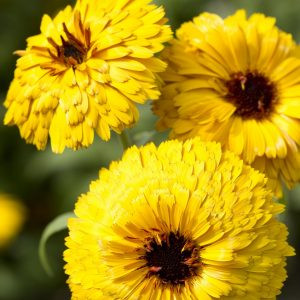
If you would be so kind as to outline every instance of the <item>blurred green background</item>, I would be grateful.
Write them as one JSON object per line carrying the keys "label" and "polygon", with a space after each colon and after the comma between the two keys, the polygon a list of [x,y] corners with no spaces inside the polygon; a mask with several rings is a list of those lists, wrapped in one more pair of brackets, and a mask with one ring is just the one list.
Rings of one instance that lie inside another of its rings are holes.
{"label": "blurred green background", "polygon": [[[21,233],[10,246],[0,252],[0,300],[33,300],[37,299],[52,300],[69,299],[70,296],[65,281],[62,257],[66,232],[53,236],[47,245],[51,264],[55,271],[55,277],[50,278],[46,275],[39,262],[37,252],[39,239],[43,229],[54,217],[64,212],[72,210],[79,194],[87,192],[90,180],[97,178],[99,168],[108,165],[111,160],[120,158],[122,152],[120,143],[115,135],[109,143],[101,142],[98,137],[90,148],[76,152],[66,151],[61,155],[52,154],[49,148],[43,152],[38,152],[33,145],[28,145],[20,138],[17,127],[8,128],[1,125],[5,111],[1,104],[0,111],[0,192],[10,193],[22,199],[28,208],[29,212],[26,223]],[[0,99],[4,100],[9,84],[13,77],[16,57],[11,54],[15,49],[24,49],[26,37],[39,33],[40,20],[43,14],[47,13],[53,16],[57,11],[73,1],[61,0],[0,0]],[[234,0],[158,0],[157,3],[164,5],[173,28],[177,28],[181,22],[188,20],[203,11],[215,12],[225,17],[239,8],[246,8],[249,14],[255,12],[261,12],[276,17],[280,28],[293,34],[295,39],[300,43],[300,0]],[[290,234],[289,238],[292,245],[299,250],[300,230],[300,187],[287,192],[285,198],[288,203],[287,211],[283,218],[289,227]],[[279,299],[289,300],[294,299],[300,299],[299,281],[300,273],[300,256],[289,259],[288,268],[289,277]],[[137,127],[129,131],[131,136],[137,138],[143,131],[147,130],[151,132],[154,128],[155,117],[151,115],[150,105],[141,108],[141,120]],[[166,136],[157,134],[153,137],[158,144]]]}

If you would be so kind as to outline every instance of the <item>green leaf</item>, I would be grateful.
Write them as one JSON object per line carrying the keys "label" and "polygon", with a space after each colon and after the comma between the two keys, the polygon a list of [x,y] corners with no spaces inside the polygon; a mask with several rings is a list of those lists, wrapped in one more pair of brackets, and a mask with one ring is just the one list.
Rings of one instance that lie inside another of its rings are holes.
{"label": "green leaf", "polygon": [[61,215],[60,215],[50,222],[45,228],[42,234],[39,244],[39,255],[40,261],[44,269],[49,276],[53,276],[54,275],[48,259],[46,248],[46,244],[49,238],[55,234],[63,230],[67,229],[67,223],[69,218],[75,217],[74,213],[72,212],[68,212]]}

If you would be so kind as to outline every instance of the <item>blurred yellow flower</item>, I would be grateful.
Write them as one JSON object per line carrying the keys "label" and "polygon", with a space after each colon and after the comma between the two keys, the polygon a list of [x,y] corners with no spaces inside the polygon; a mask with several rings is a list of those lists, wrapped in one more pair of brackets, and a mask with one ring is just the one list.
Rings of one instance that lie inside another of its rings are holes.
{"label": "blurred yellow flower", "polygon": [[287,233],[286,226],[278,221],[276,215],[283,211],[283,206],[272,201],[272,192],[265,188],[266,181],[265,176],[246,165],[231,152],[222,153],[220,144],[211,142],[205,143],[196,138],[183,143],[175,140],[162,143],[157,149],[153,143],[141,148],[132,147],[125,154],[120,162],[113,162],[108,170],[103,168],[100,172],[100,179],[91,184],[89,193],[81,196],[76,205],[75,213],[77,217],[69,220],[69,236],[66,240],[67,249],[64,254],[66,264],[65,269],[69,277],[68,281],[72,294],[72,299],[153,299],[207,299],[274,299],[279,292],[286,277],[286,256],[293,255],[293,249],[286,243]]}
{"label": "blurred yellow flower", "polygon": [[5,104],[8,109],[5,118],[5,124],[18,126],[22,137],[29,143],[35,144],[38,149],[45,149],[49,135],[53,151],[59,153],[67,147],[74,149],[89,146],[94,140],[94,129],[103,140],[110,140],[110,129],[120,133],[124,128],[132,126],[138,119],[137,103],[143,103],[148,99],[157,99],[159,95],[157,73],[165,70],[166,64],[153,55],[163,49],[163,43],[171,39],[171,30],[166,24],[163,8],[150,4],[151,0],[78,0],[74,8],[68,6],[57,14],[53,21],[47,14],[43,17],[41,25],[41,34],[28,38],[26,50],[15,52],[22,57],[18,59],[14,79],[9,89]]}
{"label": "blurred yellow flower", "polygon": [[162,55],[170,66],[163,75],[166,85],[163,90],[162,99],[154,104],[154,111],[160,118],[156,128],[161,129],[171,128],[171,137],[183,139],[198,136],[205,140],[213,140],[221,142],[225,149],[233,151],[257,169],[266,173],[270,179],[270,185],[279,196],[281,192],[280,178],[290,187],[300,179],[300,156],[299,152],[300,138],[300,61],[295,44],[290,35],[279,30],[275,25],[275,19],[257,13],[247,19],[244,10],[240,11],[225,19],[213,14],[203,13],[192,22],[185,23],[177,32],[177,37]]}
{"label": "blurred yellow flower", "polygon": [[10,241],[17,235],[21,228],[24,222],[25,216],[25,209],[23,205],[19,202],[14,199],[10,196],[5,194],[0,194],[0,248],[1,248],[9,244]]}

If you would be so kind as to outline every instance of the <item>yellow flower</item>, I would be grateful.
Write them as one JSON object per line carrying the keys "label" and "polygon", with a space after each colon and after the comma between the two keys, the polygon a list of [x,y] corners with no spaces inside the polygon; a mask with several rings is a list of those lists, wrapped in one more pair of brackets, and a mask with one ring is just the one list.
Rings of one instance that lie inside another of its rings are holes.
{"label": "yellow flower", "polygon": [[53,151],[59,153],[67,147],[74,149],[89,146],[94,140],[94,129],[103,140],[110,140],[110,128],[119,134],[124,128],[132,126],[138,119],[137,103],[143,103],[148,99],[157,99],[159,95],[157,73],[165,70],[165,64],[153,55],[163,49],[163,43],[171,39],[171,30],[166,24],[163,8],[150,4],[150,0],[79,0],[73,10],[69,5],[52,20],[47,14],[43,17],[41,25],[41,34],[28,38],[26,50],[15,52],[22,57],[18,59],[14,79],[9,89],[5,105],[8,109],[5,118],[5,124],[18,126],[22,137],[29,143],[35,144],[38,149],[45,149],[49,135]]}
{"label": "yellow flower", "polygon": [[161,129],[171,128],[171,137],[182,139],[199,136],[204,140],[220,141],[224,148],[233,151],[248,163],[261,171],[266,172],[273,189],[277,183],[277,195],[282,190],[278,179],[283,179],[289,187],[300,179],[300,155],[299,151],[300,139],[300,60],[295,50],[296,46],[291,36],[279,30],[275,25],[275,19],[257,13],[247,19],[244,11],[239,11],[225,20],[214,14],[203,13],[192,22],[183,24],[177,33],[177,37],[163,55],[169,66],[163,77],[166,82],[160,102],[154,103],[154,111],[160,118],[156,128]]}
{"label": "yellow flower", "polygon": [[221,145],[213,142],[205,143],[196,138],[183,143],[177,140],[164,142],[157,148],[153,143],[141,148],[132,147],[125,154],[120,162],[113,162],[108,170],[103,168],[100,172],[100,179],[91,184],[89,193],[81,196],[76,205],[75,213],[77,217],[69,220],[69,236],[66,240],[67,249],[64,254],[66,272],[69,276],[68,282],[72,292],[72,299],[153,299],[196,299],[273,299],[279,293],[286,276],[286,256],[293,255],[293,249],[286,243],[287,233],[286,226],[278,221],[276,215],[283,210],[283,206],[272,201],[272,192],[265,188],[266,181],[265,176],[246,165],[231,152],[222,153]]}
{"label": "yellow flower", "polygon": [[9,244],[10,241],[17,235],[21,228],[24,222],[25,216],[25,209],[23,205],[19,202],[14,199],[10,196],[4,194],[0,194],[0,248],[1,248]]}

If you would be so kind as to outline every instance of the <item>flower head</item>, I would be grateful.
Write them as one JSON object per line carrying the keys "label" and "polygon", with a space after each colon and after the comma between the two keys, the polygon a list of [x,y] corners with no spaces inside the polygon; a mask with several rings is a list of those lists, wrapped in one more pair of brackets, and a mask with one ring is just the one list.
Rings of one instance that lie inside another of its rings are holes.
{"label": "flower head", "polygon": [[23,205],[19,202],[14,199],[10,196],[4,194],[0,194],[0,248],[5,246],[17,235],[21,228],[24,222],[25,216],[25,209]]}
{"label": "flower head", "polygon": [[204,143],[198,138],[183,143],[177,140],[164,142],[157,148],[153,143],[139,149],[135,147],[130,148],[119,162],[112,163],[109,169],[101,169],[99,179],[91,184],[89,193],[81,196],[76,205],[75,213],[78,217],[69,220],[69,236],[66,241],[67,249],[63,255],[67,263],[65,267],[73,299],[180,299],[260,299],[273,299],[280,291],[282,284],[286,277],[285,266],[286,256],[292,255],[293,251],[286,242],[287,232],[286,226],[278,221],[276,215],[283,210],[283,206],[272,201],[272,194],[266,187],[266,179],[263,175],[246,165],[231,152],[222,153],[220,143]]}
{"label": "flower head", "polygon": [[[224,148],[233,151],[256,168],[267,173],[274,188],[279,179],[283,179],[289,187],[300,179],[300,156],[299,152],[300,138],[300,61],[295,44],[290,35],[279,30],[275,25],[275,19],[257,13],[247,19],[244,11],[239,11],[225,20],[214,14],[203,13],[192,22],[184,23],[177,33],[177,37],[162,55],[170,66],[163,75],[166,85],[163,90],[162,99],[154,105],[154,111],[160,118],[157,129],[171,128],[171,136],[183,139],[198,136],[205,140],[220,141]],[[280,194],[280,184],[276,191]]]}
{"label": "flower head", "polygon": [[5,118],[5,124],[18,126],[22,137],[29,143],[35,144],[38,149],[44,149],[50,136],[53,152],[62,152],[65,147],[76,149],[89,146],[93,142],[95,130],[103,140],[110,140],[110,129],[120,133],[124,128],[132,126],[137,120],[138,112],[135,103],[144,103],[148,98],[157,99],[159,95],[157,73],[165,70],[165,63],[153,56],[163,49],[163,43],[171,39],[171,30],[165,23],[164,8],[149,4],[150,0],[113,0],[95,1],[79,0],[74,8],[68,6],[57,14],[53,21],[47,14],[43,17],[41,25],[41,34],[28,38],[26,50],[15,52],[21,56],[18,60],[14,79],[9,89],[5,105],[8,109]]}

